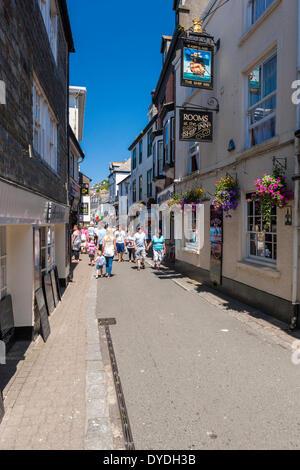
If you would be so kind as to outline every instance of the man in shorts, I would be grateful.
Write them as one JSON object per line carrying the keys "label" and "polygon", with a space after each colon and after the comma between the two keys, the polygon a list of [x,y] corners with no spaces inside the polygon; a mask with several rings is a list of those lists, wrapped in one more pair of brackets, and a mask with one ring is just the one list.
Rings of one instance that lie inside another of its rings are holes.
{"label": "man in shorts", "polygon": [[118,257],[118,262],[120,263],[124,261],[123,259],[123,255],[125,251],[126,237],[126,232],[119,226],[117,226],[117,228],[115,232],[116,242]]}
{"label": "man in shorts", "polygon": [[139,226],[135,235],[134,236],[134,242],[135,246],[138,269],[139,272],[141,268],[141,265],[143,269],[145,269],[145,265],[146,251],[147,247],[146,236],[141,227]]}

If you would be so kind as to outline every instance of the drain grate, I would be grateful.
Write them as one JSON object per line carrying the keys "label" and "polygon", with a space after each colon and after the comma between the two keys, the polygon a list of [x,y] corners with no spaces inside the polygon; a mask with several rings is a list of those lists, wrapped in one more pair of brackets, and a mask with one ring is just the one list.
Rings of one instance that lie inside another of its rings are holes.
{"label": "drain grate", "polygon": [[112,318],[107,318],[105,319],[99,319],[98,322],[99,326],[104,327],[105,331],[108,348],[112,369],[118,403],[120,414],[123,432],[125,445],[126,450],[135,450],[135,448],[129,419],[126,404],[119,373],[112,340],[109,325],[116,325],[116,319]]}

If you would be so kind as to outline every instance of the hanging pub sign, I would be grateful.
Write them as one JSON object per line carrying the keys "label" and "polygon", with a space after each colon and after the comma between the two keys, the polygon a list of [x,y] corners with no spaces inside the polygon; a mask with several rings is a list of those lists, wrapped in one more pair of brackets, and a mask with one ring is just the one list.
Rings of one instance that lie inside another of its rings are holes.
{"label": "hanging pub sign", "polygon": [[179,140],[183,141],[206,142],[212,142],[213,138],[213,113],[210,111],[197,111],[190,109],[181,109],[180,112],[180,123]]}
{"label": "hanging pub sign", "polygon": [[214,48],[212,45],[203,44],[187,40],[184,40],[182,47],[182,86],[189,87],[213,90],[213,70]]}

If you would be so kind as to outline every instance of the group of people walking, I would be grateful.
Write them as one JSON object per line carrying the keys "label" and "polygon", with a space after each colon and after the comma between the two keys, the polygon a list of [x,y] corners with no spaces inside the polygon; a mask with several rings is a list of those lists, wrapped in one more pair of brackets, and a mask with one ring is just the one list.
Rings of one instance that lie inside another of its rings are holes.
{"label": "group of people walking", "polygon": [[[141,226],[137,227],[137,231],[128,230],[126,231],[120,226],[113,228],[106,225],[99,228],[90,223],[90,227],[84,227],[80,230],[78,226],[74,226],[72,241],[73,254],[76,262],[80,261],[80,252],[89,254],[89,264],[96,267],[96,278],[104,276],[109,279],[111,278],[113,261],[116,254],[120,263],[124,262],[124,254],[128,252],[128,260],[131,264],[137,262],[137,270],[145,269],[146,252],[153,246],[154,267],[160,270],[162,261],[166,252],[166,244],[160,228],[148,244],[146,235]],[[105,275],[103,272],[105,266]]]}

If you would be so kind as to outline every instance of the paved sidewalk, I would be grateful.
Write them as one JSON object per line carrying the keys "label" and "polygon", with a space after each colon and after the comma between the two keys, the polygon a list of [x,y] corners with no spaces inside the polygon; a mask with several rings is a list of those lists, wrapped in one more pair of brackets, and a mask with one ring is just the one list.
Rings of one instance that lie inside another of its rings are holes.
{"label": "paved sidewalk", "polygon": [[[74,282],[69,285],[59,306],[50,318],[51,328],[51,335],[45,345],[40,336],[36,342],[31,344],[25,355],[25,359],[18,364],[17,372],[7,385],[3,391],[6,414],[0,426],[0,449],[35,449],[80,450],[86,447],[87,426],[92,423],[93,414],[86,415],[86,405],[90,387],[94,383],[89,384],[89,366],[88,347],[87,312],[90,307],[90,290],[92,271],[87,262],[87,258],[83,256],[83,260],[76,267],[74,273]],[[93,359],[97,359],[97,373],[101,365],[101,356],[99,347],[97,356],[97,345],[94,340],[94,354]],[[101,381],[105,389],[105,379],[102,372]],[[96,418],[100,417],[95,408]]]}

